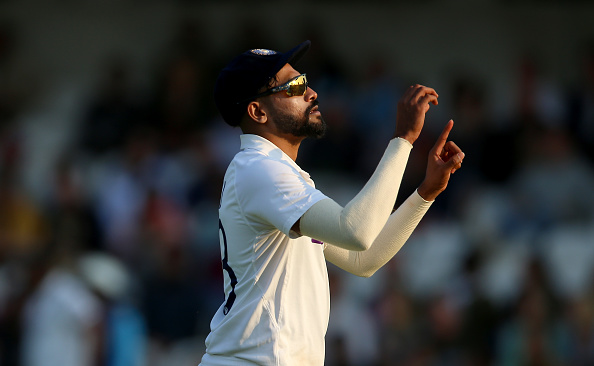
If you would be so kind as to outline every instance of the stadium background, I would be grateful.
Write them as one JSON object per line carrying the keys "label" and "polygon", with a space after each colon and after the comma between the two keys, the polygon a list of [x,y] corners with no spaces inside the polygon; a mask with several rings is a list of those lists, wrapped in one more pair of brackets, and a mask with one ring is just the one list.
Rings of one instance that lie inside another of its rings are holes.
{"label": "stadium background", "polygon": [[343,204],[361,188],[376,164],[392,131],[396,102],[403,88],[414,82],[432,86],[440,93],[440,104],[429,112],[424,133],[414,149],[401,189],[399,203],[413,191],[423,177],[426,154],[444,123],[451,117],[455,122],[452,138],[467,152],[464,165],[398,256],[371,279],[360,279],[331,268],[332,311],[327,341],[327,365],[594,365],[594,21],[594,4],[588,1],[435,0],[418,3],[403,1],[156,1],[2,0],[0,12],[0,365],[80,365],[85,356],[106,365],[197,365],[211,316],[223,298],[216,216],[222,173],[238,146],[237,131],[224,126],[212,104],[211,91],[216,72],[235,54],[252,47],[286,50],[305,39],[313,40],[313,48],[298,69],[307,73],[330,128],[327,139],[305,143],[297,162],[312,174],[319,188]]}

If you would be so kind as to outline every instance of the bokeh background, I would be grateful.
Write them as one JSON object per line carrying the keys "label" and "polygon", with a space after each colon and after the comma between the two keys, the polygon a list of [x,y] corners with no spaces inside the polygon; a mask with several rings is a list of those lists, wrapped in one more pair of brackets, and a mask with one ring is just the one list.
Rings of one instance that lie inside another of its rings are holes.
{"label": "bokeh background", "polygon": [[238,131],[223,124],[212,102],[212,87],[219,70],[232,56],[251,48],[270,48],[284,51],[309,38],[313,47],[297,69],[307,73],[330,129],[325,140],[304,142],[298,160],[325,193],[344,205],[369,178],[393,132],[396,101],[407,86],[417,82],[437,89],[440,104],[429,111],[424,132],[413,150],[397,202],[401,203],[423,179],[427,153],[444,124],[451,118],[456,122],[451,136],[466,153],[463,169],[457,172],[401,252],[370,279],[360,279],[329,266],[332,296],[331,317],[327,340],[327,365],[594,365],[594,3],[590,1],[433,0],[425,1],[318,1],[2,0],[0,4],[0,366],[198,365],[212,316],[223,299],[216,212],[224,169],[239,147]]}

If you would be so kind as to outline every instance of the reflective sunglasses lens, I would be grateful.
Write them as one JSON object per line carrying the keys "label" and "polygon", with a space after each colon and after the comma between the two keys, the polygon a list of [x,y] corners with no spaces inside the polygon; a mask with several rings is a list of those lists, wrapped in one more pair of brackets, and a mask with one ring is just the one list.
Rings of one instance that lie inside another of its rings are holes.
{"label": "reflective sunglasses lens", "polygon": [[289,87],[287,91],[288,96],[300,96],[304,95],[308,87],[307,80],[305,76],[306,75],[302,75],[297,78],[289,83]]}

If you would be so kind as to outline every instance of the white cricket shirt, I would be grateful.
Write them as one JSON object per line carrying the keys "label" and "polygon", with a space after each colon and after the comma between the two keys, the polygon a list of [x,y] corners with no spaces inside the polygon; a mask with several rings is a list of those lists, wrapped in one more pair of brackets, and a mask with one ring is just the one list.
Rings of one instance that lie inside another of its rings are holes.
{"label": "white cricket shirt", "polygon": [[258,135],[241,135],[241,150],[231,162],[225,175],[219,211],[219,234],[223,267],[225,300],[211,321],[211,331],[206,340],[206,350],[201,365],[278,365],[321,366],[324,362],[324,339],[329,319],[329,286],[323,244],[317,243],[308,237],[299,237],[289,229],[314,204],[327,197],[317,189],[309,175],[273,143]]}

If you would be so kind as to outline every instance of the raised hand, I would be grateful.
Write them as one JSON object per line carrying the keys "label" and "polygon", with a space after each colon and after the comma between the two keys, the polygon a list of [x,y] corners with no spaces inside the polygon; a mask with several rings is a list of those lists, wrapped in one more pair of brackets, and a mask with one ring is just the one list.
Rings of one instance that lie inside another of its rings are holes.
{"label": "raised hand", "polygon": [[449,181],[451,175],[460,168],[465,155],[459,147],[452,141],[447,141],[449,134],[453,127],[454,122],[451,119],[446,125],[444,129],[438,138],[434,146],[429,153],[425,178],[419,187],[418,192],[421,197],[428,201],[433,201],[439,194],[445,190]]}
{"label": "raised hand", "polygon": [[430,108],[430,104],[438,105],[438,95],[434,89],[417,84],[409,87],[399,101],[397,107],[396,128],[394,137],[400,137],[408,140],[409,142],[414,143],[419,136],[424,125],[425,115]]}

